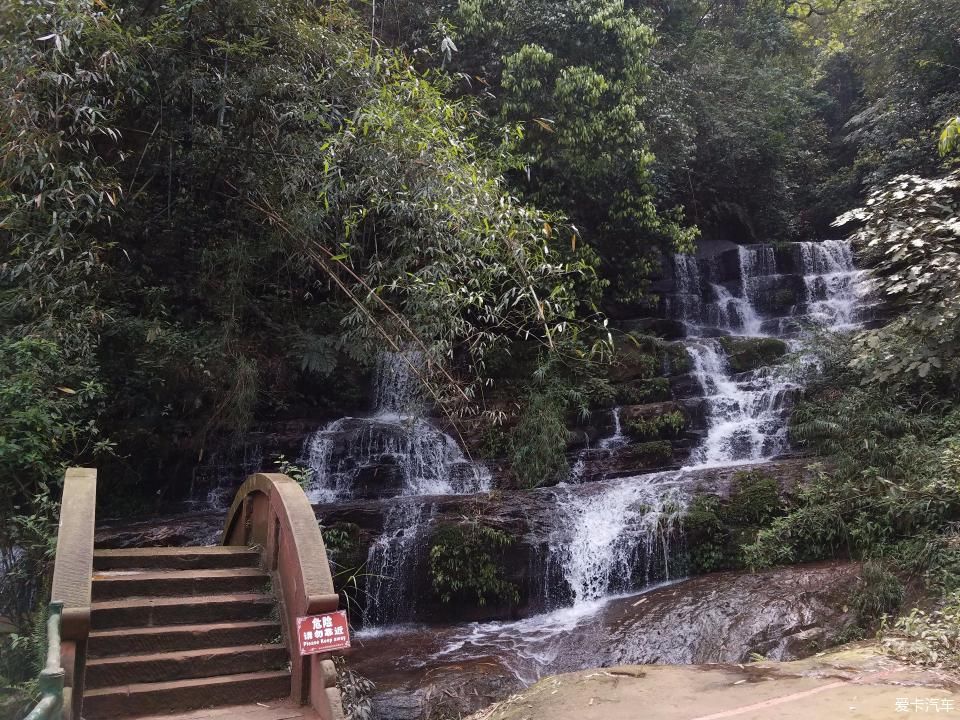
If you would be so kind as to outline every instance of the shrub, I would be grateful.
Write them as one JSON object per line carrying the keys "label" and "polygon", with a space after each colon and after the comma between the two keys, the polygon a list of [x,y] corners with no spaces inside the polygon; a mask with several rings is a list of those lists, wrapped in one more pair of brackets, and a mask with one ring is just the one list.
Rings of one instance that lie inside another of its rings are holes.
{"label": "shrub", "polygon": [[447,524],[439,527],[431,540],[430,555],[430,573],[433,589],[443,603],[450,603],[455,600],[468,603],[472,602],[481,607],[492,601],[515,603],[519,601],[518,589],[514,584],[505,579],[502,564],[503,552],[514,543],[514,539],[502,531],[466,518],[462,524]]}

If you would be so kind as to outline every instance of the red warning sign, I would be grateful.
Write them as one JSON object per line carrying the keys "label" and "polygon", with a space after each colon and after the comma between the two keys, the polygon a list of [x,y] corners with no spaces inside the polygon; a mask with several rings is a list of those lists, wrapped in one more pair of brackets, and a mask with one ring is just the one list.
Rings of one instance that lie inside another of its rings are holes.
{"label": "red warning sign", "polygon": [[297,618],[299,651],[301,656],[346,649],[350,647],[349,629],[347,613],[343,610],[315,616]]}

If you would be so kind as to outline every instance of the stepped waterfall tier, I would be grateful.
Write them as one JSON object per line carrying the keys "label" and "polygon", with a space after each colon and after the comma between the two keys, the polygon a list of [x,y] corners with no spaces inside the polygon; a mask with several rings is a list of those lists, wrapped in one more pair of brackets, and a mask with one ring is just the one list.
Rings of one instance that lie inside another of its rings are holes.
{"label": "stepped waterfall tier", "polygon": [[[484,492],[490,488],[490,476],[486,468],[467,459],[455,440],[422,417],[422,399],[414,370],[418,361],[416,354],[385,353],[379,358],[376,376],[376,409],[372,417],[349,417],[336,420],[314,434],[305,445],[301,462],[313,471],[309,494],[313,502],[326,502],[355,497],[370,491],[387,495],[442,495]],[[371,469],[377,474],[371,478]]]}
{"label": "stepped waterfall tier", "polygon": [[[683,635],[621,633],[616,618],[637,616],[649,598],[659,606],[693,572],[701,572],[703,549],[689,522],[700,495],[729,496],[744,473],[769,473],[798,477],[806,463],[791,456],[788,415],[814,363],[804,348],[820,331],[848,331],[872,320],[873,301],[865,274],[856,268],[848,242],[820,242],[703,246],[699,255],[677,255],[667,263],[660,320],[683,329],[671,339],[627,338],[617,353],[646,352],[637,375],[629,367],[617,380],[640,396],[623,395],[615,406],[595,411],[586,426],[570,430],[569,473],[556,485],[524,491],[510,485],[510,470],[497,460],[476,461],[431,413],[418,379],[418,353],[383,353],[374,371],[372,411],[329,421],[302,440],[298,463],[311,471],[308,494],[327,533],[336,575],[343,575],[361,645],[355,659],[388,689],[392,680],[497,659],[500,687],[519,687],[547,674],[616,660],[654,662],[661,658],[740,659],[735,655],[685,655]],[[438,600],[437,573],[447,543],[469,543],[467,554],[453,561],[477,574],[478,594],[495,578],[507,598],[490,596],[468,613]],[[420,717],[420,710],[400,711],[397,704],[418,703],[412,690],[383,691],[381,717]],[[269,451],[266,439],[244,443],[234,473],[256,471]],[[226,452],[209,456],[207,473],[217,481],[208,499],[230,495]],[[608,633],[603,657],[577,649],[596,633]],[[745,637],[722,647],[748,647]],[[789,653],[781,637],[776,652]],[[645,349],[630,351],[635,340]]]}
{"label": "stepped waterfall tier", "polygon": [[[534,614],[519,620],[482,622],[443,629],[444,644],[413,659],[408,651],[397,651],[396,672],[410,663],[425,668],[482,661],[492,655],[508,669],[512,682],[526,684],[545,674],[582,667],[598,660],[571,653],[570,634],[583,640],[616,599],[652,590],[684,578],[690,565],[684,522],[695,496],[718,477],[729,478],[745,468],[760,467],[790,451],[787,416],[810,363],[803,348],[813,332],[852,329],[870,317],[869,291],[847,242],[825,241],[738,246],[699,256],[676,256],[670,264],[674,288],[664,296],[664,311],[687,330],[681,341],[689,382],[676,380],[687,396],[654,406],[616,407],[600,415],[608,431],[570,455],[570,474],[559,486],[528,491],[513,515],[494,514],[492,521],[522,528],[518,537],[529,560],[525,606]],[[418,562],[428,565],[425,527],[450,517],[455,494],[472,492],[488,480],[483,470],[462,471],[469,466],[449,444],[425,461],[411,446],[370,439],[365,433],[383,423],[392,428],[402,416],[389,414],[390,402],[381,400],[381,407],[335,456],[329,435],[344,431],[343,420],[317,433],[305,455],[319,474],[318,498],[355,498],[362,465],[385,450],[397,454],[402,479],[393,485],[396,496],[432,493],[429,509],[383,511],[381,533],[371,547],[367,565],[376,576],[368,585],[365,621],[372,628],[359,634],[379,648],[380,638],[420,637],[416,625],[395,624],[429,617],[410,608],[409,576],[426,575],[398,558],[392,578],[385,577],[386,561],[401,552],[424,555]],[[630,471],[631,459],[660,444],[637,442],[636,432],[653,432],[654,420],[666,411],[700,415],[682,466],[654,472]],[[608,649],[614,657],[656,658],[634,640]],[[378,397],[394,397],[390,382],[407,389],[404,373],[381,374]],[[389,659],[380,658],[375,667],[391,666]],[[424,438],[439,431],[421,428]]]}

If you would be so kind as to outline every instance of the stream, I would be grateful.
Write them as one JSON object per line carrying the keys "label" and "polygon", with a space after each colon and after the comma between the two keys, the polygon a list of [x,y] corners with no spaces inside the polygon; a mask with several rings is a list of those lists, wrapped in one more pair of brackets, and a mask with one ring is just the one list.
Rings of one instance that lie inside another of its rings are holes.
{"label": "stream", "polygon": [[[685,329],[690,381],[703,423],[683,465],[675,469],[624,474],[595,471],[595,459],[628,457],[635,449],[623,429],[625,408],[610,408],[609,432],[570,457],[571,471],[565,484],[500,496],[492,519],[520,543],[511,552],[523,599],[511,620],[444,623],[429,601],[429,540],[438,523],[490,504],[487,494],[495,484],[490,468],[469,459],[455,440],[427,418],[411,365],[420,361],[416,354],[383,353],[377,366],[375,410],[367,416],[339,418],[310,434],[298,461],[314,470],[309,495],[323,524],[349,520],[370,536],[364,563],[363,607],[350,609],[357,630],[350,663],[378,684],[375,711],[384,720],[425,717],[435,693],[470,697],[452,711],[467,712],[549,674],[621,662],[737,662],[758,649],[785,659],[800,651],[818,619],[838,613],[825,598],[850,577],[847,568],[801,570],[775,575],[777,588],[811,588],[796,603],[772,596],[764,606],[756,577],[728,573],[685,580],[687,547],[681,521],[692,498],[706,486],[723,485],[737,468],[775,462],[789,452],[788,417],[794,397],[815,365],[803,350],[815,330],[847,331],[870,319],[870,290],[847,242],[831,241],[709,247],[698,256],[676,256],[670,264],[673,288],[665,297],[664,314]],[[790,361],[737,373],[724,342],[747,338],[776,339],[790,349]],[[259,449],[243,453],[258,460]]]}

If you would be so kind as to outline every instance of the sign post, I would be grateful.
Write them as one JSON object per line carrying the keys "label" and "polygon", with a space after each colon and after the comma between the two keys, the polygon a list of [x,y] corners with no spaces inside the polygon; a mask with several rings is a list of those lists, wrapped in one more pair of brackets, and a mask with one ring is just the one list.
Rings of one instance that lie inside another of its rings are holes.
{"label": "sign post", "polygon": [[335,612],[318,615],[297,618],[297,630],[300,655],[304,656],[347,649],[351,647],[350,641],[348,620],[346,611],[341,610]]}

